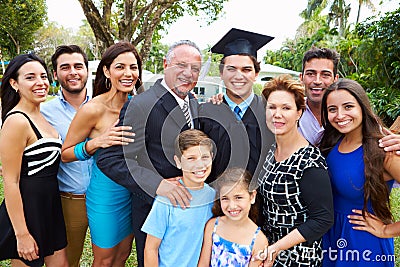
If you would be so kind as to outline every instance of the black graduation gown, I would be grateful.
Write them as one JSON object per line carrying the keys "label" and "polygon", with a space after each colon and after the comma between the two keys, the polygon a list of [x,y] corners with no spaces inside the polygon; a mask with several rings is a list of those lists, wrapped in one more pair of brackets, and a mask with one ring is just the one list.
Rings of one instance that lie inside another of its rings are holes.
{"label": "black graduation gown", "polygon": [[230,167],[241,167],[246,169],[253,175],[256,180],[265,158],[265,150],[273,143],[273,134],[267,129],[265,117],[265,106],[261,97],[257,95],[255,95],[250,105],[243,116],[241,121],[238,120],[224,99],[223,103],[219,105],[208,103],[201,104],[199,108],[199,115],[200,127],[215,143],[217,150],[213,162],[212,170],[210,175],[206,182],[211,183],[226,169]]}

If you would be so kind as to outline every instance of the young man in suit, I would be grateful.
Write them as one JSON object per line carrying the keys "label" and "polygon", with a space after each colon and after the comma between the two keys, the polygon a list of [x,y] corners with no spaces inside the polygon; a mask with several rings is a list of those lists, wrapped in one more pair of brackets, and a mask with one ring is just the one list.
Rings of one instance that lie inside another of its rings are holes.
{"label": "young man in suit", "polygon": [[157,195],[167,197],[174,206],[178,204],[183,208],[190,205],[190,194],[179,181],[183,172],[175,166],[173,158],[174,152],[174,142],[179,133],[190,128],[199,129],[199,124],[197,119],[198,104],[190,92],[196,84],[200,73],[201,65],[201,51],[194,42],[184,40],[175,43],[171,46],[164,60],[164,77],[156,82],[153,86],[146,91],[136,96],[123,107],[120,114],[119,125],[131,125],[136,135],[134,142],[126,146],[114,146],[99,151],[97,162],[98,167],[110,178],[129,189],[133,194],[132,202],[133,226],[139,267],[144,266],[144,248],[146,236],[141,230],[144,221],[152,206],[153,198]]}

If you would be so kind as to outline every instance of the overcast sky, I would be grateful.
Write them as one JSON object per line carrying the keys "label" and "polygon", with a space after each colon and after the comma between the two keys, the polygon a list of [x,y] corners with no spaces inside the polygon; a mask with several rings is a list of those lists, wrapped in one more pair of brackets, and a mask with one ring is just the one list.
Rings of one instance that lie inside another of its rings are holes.
{"label": "overcast sky", "polygon": [[[275,39],[265,46],[263,50],[268,49],[272,50],[279,49],[282,43],[286,38],[294,38],[297,28],[303,21],[298,14],[307,6],[307,0],[229,0],[224,7],[225,14],[220,19],[209,26],[205,26],[204,23],[198,22],[196,18],[185,16],[172,25],[162,42],[168,44],[181,39],[189,39],[195,42],[203,49],[214,44],[231,28],[237,28],[268,35],[276,37]],[[78,0],[46,0],[48,7],[48,15],[50,21],[54,21],[66,27],[78,28],[81,24],[81,20],[85,18]],[[400,0],[392,0],[379,9],[386,11],[394,10],[399,6]],[[355,21],[358,1],[352,0],[352,17],[351,21]],[[361,17],[365,18],[373,14],[363,5]],[[379,0],[372,1],[379,4]],[[259,54],[264,54],[261,50]]]}

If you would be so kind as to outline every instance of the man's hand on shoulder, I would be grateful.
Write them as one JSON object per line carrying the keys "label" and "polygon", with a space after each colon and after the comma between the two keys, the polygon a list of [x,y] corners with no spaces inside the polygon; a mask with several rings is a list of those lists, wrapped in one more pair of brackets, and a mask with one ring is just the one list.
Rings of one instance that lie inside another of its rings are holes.
{"label": "man's hand on shoulder", "polygon": [[387,152],[396,151],[394,152],[398,155],[400,155],[400,135],[392,133],[392,132],[385,128],[382,128],[384,134],[386,134],[386,136],[385,136],[379,140],[379,146],[381,147]]}
{"label": "man's hand on shoulder", "polygon": [[216,105],[220,105],[223,101],[223,94],[221,93],[211,96],[208,100],[207,98],[207,102],[210,102],[215,105],[216,103]]}
{"label": "man's hand on shoulder", "polygon": [[182,178],[180,177],[173,177],[175,178],[163,179],[157,189],[156,194],[162,196],[167,197],[170,201],[172,205],[176,206],[178,205],[183,209],[190,206],[190,201],[192,197],[188,190],[178,181]]}

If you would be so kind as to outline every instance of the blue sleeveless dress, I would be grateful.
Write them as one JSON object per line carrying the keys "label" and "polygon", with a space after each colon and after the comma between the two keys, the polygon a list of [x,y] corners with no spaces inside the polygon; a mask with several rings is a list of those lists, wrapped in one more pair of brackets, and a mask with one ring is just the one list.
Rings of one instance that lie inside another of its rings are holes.
{"label": "blue sleeveless dress", "polygon": [[[394,267],[394,247],[393,238],[379,238],[365,231],[353,230],[354,225],[350,224],[347,215],[352,214],[352,209],[363,209],[363,196],[364,192],[363,187],[365,179],[364,172],[363,150],[362,146],[355,150],[349,153],[342,153],[338,151],[339,142],[331,151],[326,159],[331,180],[334,200],[334,209],[335,219],[333,227],[323,236],[323,246],[324,252],[323,263],[323,267],[362,267],[366,266],[383,267]],[[371,203],[368,203],[368,211],[373,214]],[[393,180],[387,183],[390,189],[393,184]]]}
{"label": "blue sleeveless dress", "polygon": [[124,187],[116,183],[105,175],[98,167],[96,163],[97,151],[94,155],[92,172],[90,182],[86,194],[86,204],[89,226],[92,242],[97,246],[103,248],[112,248],[133,232],[132,225],[132,220],[131,193]]}
{"label": "blue sleeveless dress", "polygon": [[238,244],[225,239],[219,236],[216,231],[218,224],[219,217],[217,217],[215,222],[214,229],[212,235],[212,248],[211,263],[210,267],[245,267],[249,265],[252,254],[252,252],[256,237],[260,230],[260,227],[258,227],[253,236],[252,242],[248,245]]}

